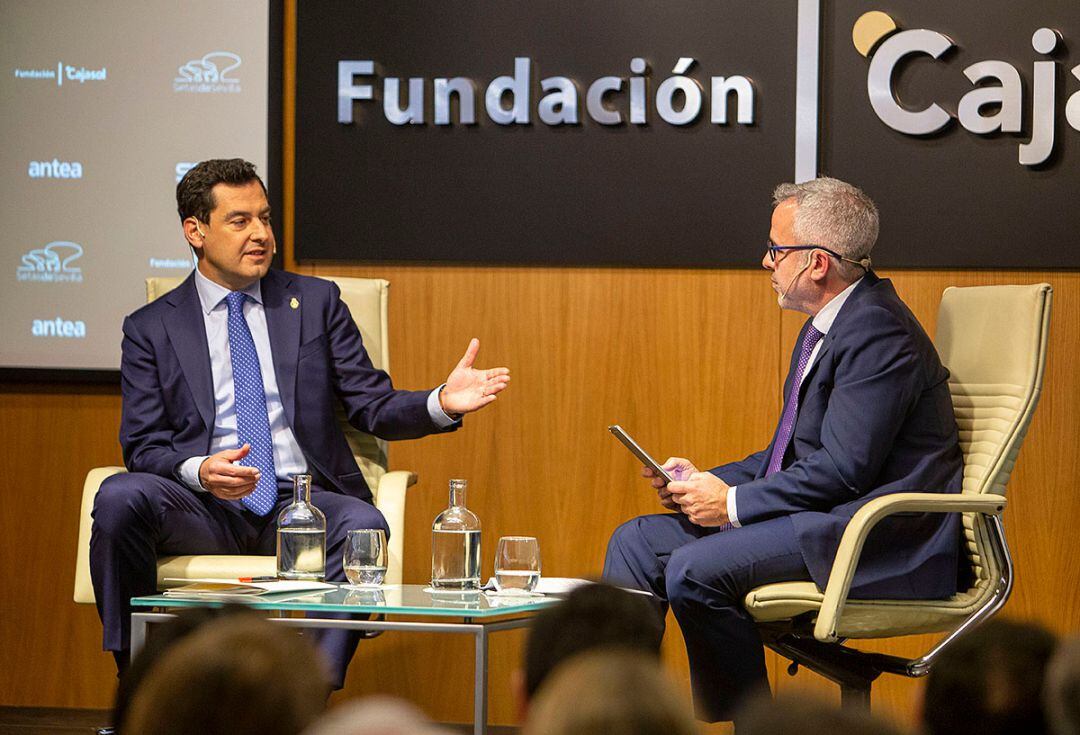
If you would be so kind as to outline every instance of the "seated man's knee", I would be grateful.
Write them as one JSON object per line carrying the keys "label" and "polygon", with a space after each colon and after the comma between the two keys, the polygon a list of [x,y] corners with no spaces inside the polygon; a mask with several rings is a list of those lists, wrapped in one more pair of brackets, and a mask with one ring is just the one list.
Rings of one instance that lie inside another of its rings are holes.
{"label": "seated man's knee", "polygon": [[147,503],[147,477],[142,473],[119,473],[106,478],[102,483],[94,499],[92,515],[96,530],[106,532],[116,531],[124,527]]}
{"label": "seated man's knee", "polygon": [[674,550],[667,564],[665,578],[667,597],[673,609],[704,603],[706,599],[713,600],[729,597],[722,570],[717,569],[717,559],[702,558],[701,552],[689,546],[685,546]]}
{"label": "seated man's knee", "polygon": [[625,555],[625,551],[634,551],[641,548],[645,541],[641,526],[641,518],[637,517],[623,523],[614,530],[608,544],[607,553],[609,557],[614,553],[620,553]]}
{"label": "seated man's knee", "polygon": [[361,529],[382,529],[389,539],[390,530],[386,520],[382,513],[375,506],[363,501],[348,504],[342,511],[343,517],[343,523],[342,527],[346,530]]}

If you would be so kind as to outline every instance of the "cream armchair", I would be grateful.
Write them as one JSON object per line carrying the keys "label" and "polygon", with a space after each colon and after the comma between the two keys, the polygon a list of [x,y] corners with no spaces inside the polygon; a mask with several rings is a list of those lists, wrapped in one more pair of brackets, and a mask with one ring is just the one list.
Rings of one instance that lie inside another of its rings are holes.
{"label": "cream armchair", "polygon": [[[950,387],[964,461],[962,493],[898,493],[870,501],[855,514],[845,531],[824,594],[811,582],[791,582],[766,585],[750,591],[743,604],[758,624],[766,645],[792,661],[791,674],[801,664],[839,684],[844,706],[869,707],[871,684],[883,672],[915,677],[927,674],[936,656],[962,633],[989,618],[1003,606],[1013,587],[1013,569],[1001,522],[1007,484],[1040,394],[1046,357],[1052,290],[1048,283],[1029,286],[999,286],[945,289],[940,306],[935,342],[943,363],[950,371]],[[892,513],[909,512],[963,512],[964,547],[974,580],[970,587],[945,600],[852,600],[848,593],[864,542],[875,523]],[[931,651],[915,660],[864,652],[840,645],[846,639],[867,639],[950,631]]]}
{"label": "cream armchair", "polygon": [[[356,430],[344,420],[344,411],[339,408],[339,418],[356,459],[373,494],[375,504],[383,514],[391,530],[386,584],[401,583],[406,489],[416,483],[416,474],[405,471],[388,471],[387,442]],[[337,284],[362,334],[365,346],[374,365],[384,370],[389,366],[388,331],[388,282],[382,279],[330,278]],[[158,589],[165,588],[165,578],[179,579],[209,577],[272,576],[277,572],[274,556],[195,555],[163,557],[158,560]],[[125,470],[121,467],[94,468],[88,473],[83,490],[74,592],[74,601],[92,604],[95,600],[89,570],[89,545],[94,499],[103,479]],[[181,284],[182,278],[148,278],[146,283],[148,303]],[[328,558],[328,563],[339,563]]]}

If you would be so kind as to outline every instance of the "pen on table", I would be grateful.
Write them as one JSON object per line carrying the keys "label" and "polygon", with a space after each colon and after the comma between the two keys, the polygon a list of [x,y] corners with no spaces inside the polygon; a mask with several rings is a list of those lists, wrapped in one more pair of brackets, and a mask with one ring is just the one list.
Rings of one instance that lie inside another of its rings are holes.
{"label": "pen on table", "polygon": [[256,577],[241,577],[237,580],[242,583],[251,583],[266,582],[277,581],[278,578],[275,576],[260,576]]}

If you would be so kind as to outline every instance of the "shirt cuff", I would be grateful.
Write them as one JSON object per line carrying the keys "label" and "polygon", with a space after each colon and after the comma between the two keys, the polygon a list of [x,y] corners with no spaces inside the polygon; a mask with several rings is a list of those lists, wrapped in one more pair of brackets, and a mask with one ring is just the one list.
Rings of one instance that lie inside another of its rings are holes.
{"label": "shirt cuff", "polygon": [[199,472],[201,465],[209,456],[196,456],[188,459],[181,463],[177,471],[178,479],[195,492],[207,492],[206,488],[203,487],[199,479]]}
{"label": "shirt cuff", "polygon": [[742,527],[738,519],[736,501],[736,496],[737,486],[733,486],[729,488],[727,498],[727,510],[729,518],[729,521],[733,527],[737,528]]}
{"label": "shirt cuff", "polygon": [[454,425],[457,421],[449,416],[442,408],[439,399],[439,393],[445,387],[444,383],[429,393],[427,401],[427,410],[432,421],[439,429],[444,429]]}

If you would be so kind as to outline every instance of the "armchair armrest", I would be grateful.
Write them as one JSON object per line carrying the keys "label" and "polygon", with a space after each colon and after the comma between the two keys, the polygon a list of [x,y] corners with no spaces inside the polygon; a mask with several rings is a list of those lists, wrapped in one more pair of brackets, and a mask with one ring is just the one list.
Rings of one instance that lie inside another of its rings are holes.
{"label": "armchair armrest", "polygon": [[127,471],[123,466],[98,467],[89,471],[85,480],[81,501],[75,577],[73,598],[76,603],[95,603],[95,598],[91,580],[89,561],[89,551],[92,522],[92,512],[96,495],[102,482],[110,476]]}
{"label": "armchair armrest", "polygon": [[417,474],[407,471],[398,470],[385,472],[380,479],[376,495],[376,506],[382,513],[391,531],[388,543],[388,565],[385,584],[400,584],[402,579],[402,568],[404,533],[404,520],[406,489],[417,482]]}
{"label": "armchair armrest", "polygon": [[839,618],[842,613],[866,538],[875,525],[886,516],[901,512],[970,512],[988,515],[1001,515],[1007,503],[1005,496],[990,494],[975,495],[909,492],[892,494],[871,500],[855,513],[844,532],[833,565],[815,626],[814,637],[819,641],[832,642],[837,640],[836,629]]}

